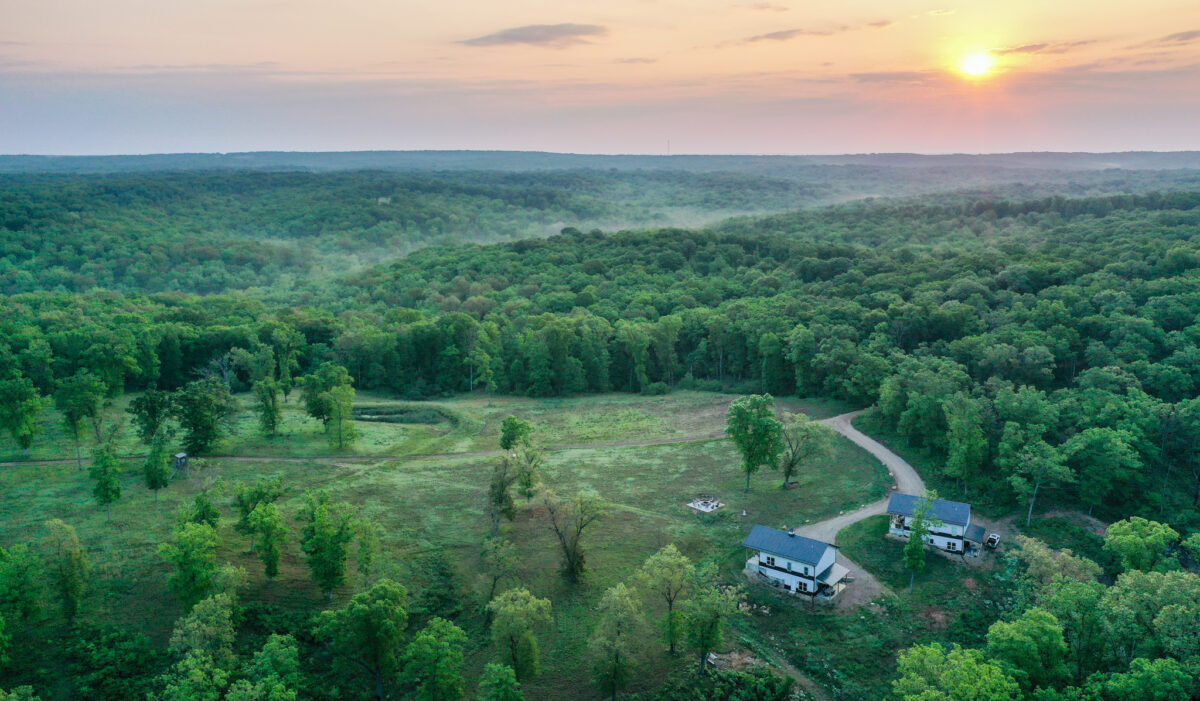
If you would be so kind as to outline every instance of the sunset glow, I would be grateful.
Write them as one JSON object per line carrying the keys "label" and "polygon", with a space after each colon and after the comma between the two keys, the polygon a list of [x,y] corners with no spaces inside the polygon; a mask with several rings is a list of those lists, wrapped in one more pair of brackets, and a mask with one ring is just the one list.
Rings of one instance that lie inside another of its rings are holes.
{"label": "sunset glow", "polygon": [[974,78],[982,78],[992,73],[995,66],[995,59],[989,52],[977,52],[969,54],[963,58],[959,66],[960,72],[969,77]]}
{"label": "sunset glow", "polygon": [[[1115,142],[1127,148],[1200,148],[1200,16],[1193,3],[1159,0],[1139,4],[1069,0],[1053,3],[881,1],[817,5],[786,0],[619,0],[593,4],[468,0],[352,0],[337,5],[309,0],[159,3],[151,13],[141,0],[0,2],[0,151],[123,152],[254,149],[469,148],[661,153],[669,140],[675,153],[948,150],[1102,149]],[[980,88],[962,93],[964,79]]]}

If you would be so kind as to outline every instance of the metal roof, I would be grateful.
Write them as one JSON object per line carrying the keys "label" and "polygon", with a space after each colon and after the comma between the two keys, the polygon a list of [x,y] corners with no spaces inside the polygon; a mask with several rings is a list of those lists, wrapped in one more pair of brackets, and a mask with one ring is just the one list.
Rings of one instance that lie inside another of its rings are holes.
{"label": "metal roof", "polygon": [[834,547],[827,543],[798,535],[790,535],[783,531],[759,525],[755,525],[743,544],[746,547],[781,556],[790,560],[817,565],[826,550]]}
{"label": "metal roof", "polygon": [[[965,525],[970,522],[970,504],[937,499],[933,502],[932,515],[944,524]],[[921,498],[917,496],[897,493],[893,493],[890,498],[887,510],[889,514],[896,514],[906,516],[912,516],[916,505]]]}
{"label": "metal roof", "polygon": [[972,524],[965,529],[964,539],[976,543],[982,543],[984,539],[986,532],[983,526],[976,524]]}

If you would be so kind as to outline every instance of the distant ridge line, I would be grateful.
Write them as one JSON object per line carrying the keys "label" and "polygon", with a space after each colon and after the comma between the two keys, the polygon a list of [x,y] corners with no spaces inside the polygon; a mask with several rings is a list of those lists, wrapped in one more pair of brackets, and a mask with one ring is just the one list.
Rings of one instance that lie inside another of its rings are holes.
{"label": "distant ridge line", "polygon": [[884,168],[924,168],[969,167],[1015,170],[1157,170],[1200,169],[1200,151],[1048,152],[1024,152],[985,154],[965,154],[872,153],[833,155],[616,155],[560,153],[531,151],[412,150],[408,151],[348,151],[330,152],[274,151],[124,155],[0,155],[0,173],[103,173],[172,171],[253,170],[328,172],[332,171],[377,170],[410,172],[479,170],[498,171],[526,171],[584,169],[661,170],[704,172],[738,171],[754,169],[853,166]]}

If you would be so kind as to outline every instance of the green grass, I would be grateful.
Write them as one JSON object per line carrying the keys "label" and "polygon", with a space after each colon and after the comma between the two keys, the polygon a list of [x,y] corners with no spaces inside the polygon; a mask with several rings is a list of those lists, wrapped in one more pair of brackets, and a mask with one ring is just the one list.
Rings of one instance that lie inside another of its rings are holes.
{"label": "green grass", "polygon": [[[61,518],[77,528],[95,569],[85,619],[110,622],[148,632],[162,645],[181,609],[166,586],[168,569],[155,550],[171,537],[177,510],[206,488],[223,511],[221,560],[244,567],[250,576],[243,600],[269,602],[291,612],[312,613],[328,605],[312,584],[297,543],[301,497],[307,489],[325,489],[384,530],[381,573],[413,585],[410,567],[420,556],[442,551],[454,566],[467,611],[459,621],[479,644],[467,656],[472,679],[493,656],[478,610],[483,589],[476,562],[490,523],[485,512],[485,493],[495,456],[472,452],[494,446],[498,422],[511,412],[536,422],[538,442],[568,447],[546,453],[545,482],[561,494],[593,488],[611,503],[611,513],[584,536],[589,571],[582,585],[569,588],[559,574],[559,553],[539,502],[518,499],[519,515],[502,530],[519,548],[523,585],[554,602],[555,624],[542,634],[543,676],[527,685],[527,698],[564,698],[592,692],[585,652],[599,597],[607,587],[628,579],[645,558],[670,542],[695,559],[725,562],[744,556],[740,544],[752,524],[795,525],[876,500],[886,492],[887,471],[866,452],[840,438],[835,453],[817,469],[801,472],[797,489],[781,490],[778,472],[757,473],[747,494],[736,451],[726,440],[696,440],[658,445],[612,445],[635,440],[689,438],[720,433],[729,395],[680,393],[661,398],[620,395],[552,401],[523,399],[474,397],[431,403],[456,419],[432,425],[359,422],[368,431],[358,453],[382,452],[385,457],[357,461],[247,458],[263,450],[280,456],[331,454],[316,426],[303,423],[293,402],[288,408],[288,436],[270,441],[257,437],[250,414],[239,417],[237,432],[218,450],[241,456],[237,461],[216,455],[196,463],[202,467],[163,490],[158,504],[141,484],[136,460],[127,461],[123,495],[109,521],[92,500],[88,475],[71,464],[24,464],[0,469],[0,545],[39,541],[47,518]],[[245,538],[232,531],[231,484],[264,477],[280,477],[288,490],[279,503],[290,529],[278,580],[267,581]],[[650,687],[676,666],[693,663],[689,655],[671,659],[654,643],[637,686]],[[713,515],[694,514],[685,504],[701,492],[720,496],[728,506]],[[334,605],[341,605],[356,591],[357,577],[351,572],[351,583],[335,594]],[[45,655],[37,660],[49,678],[62,662]],[[467,454],[420,458],[452,447]],[[366,394],[361,402],[405,404]],[[819,403],[808,408],[820,417]]]}
{"label": "green grass", "polygon": [[[691,440],[721,436],[731,395],[681,390],[665,396],[652,397],[618,393],[555,399],[473,395],[441,401],[412,402],[377,393],[359,392],[355,406],[387,410],[408,409],[445,418],[431,423],[394,423],[379,421],[355,421],[361,435],[354,446],[339,451],[328,444],[320,424],[305,414],[297,392],[283,406],[283,420],[279,435],[272,438],[260,434],[251,394],[238,394],[240,408],[232,423],[231,432],[211,449],[211,455],[249,457],[377,457],[472,452],[498,449],[501,421],[511,414],[536,424],[535,443],[545,446],[571,446],[588,444]],[[66,459],[74,457],[74,446],[58,412],[49,408],[41,418],[42,432],[26,456],[7,434],[0,437],[0,461]],[[106,424],[123,423],[117,449],[125,455],[141,453],[144,449],[135,436],[125,410],[133,394],[109,401],[102,411]],[[853,409],[837,400],[811,399],[780,399],[781,408],[823,419]],[[85,435],[83,452],[86,458],[91,437]]]}

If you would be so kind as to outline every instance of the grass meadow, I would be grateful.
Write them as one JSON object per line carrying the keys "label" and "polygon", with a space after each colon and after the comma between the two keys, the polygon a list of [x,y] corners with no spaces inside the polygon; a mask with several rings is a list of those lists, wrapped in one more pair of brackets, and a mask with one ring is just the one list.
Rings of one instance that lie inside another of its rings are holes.
{"label": "grass meadow", "polygon": [[[798,487],[782,491],[778,472],[757,473],[747,494],[734,447],[720,436],[729,395],[683,392],[663,397],[616,395],[551,401],[503,397],[475,397],[428,403],[449,419],[432,424],[358,423],[364,438],[341,459],[325,443],[317,425],[299,416],[295,397],[289,402],[285,436],[267,440],[256,435],[253,414],[241,412],[232,435],[159,494],[158,502],[141,483],[137,459],[127,461],[123,495],[110,516],[93,502],[87,473],[71,463],[10,465],[0,468],[0,544],[37,543],[49,518],[60,518],[76,527],[94,567],[85,620],[110,622],[144,631],[163,645],[181,608],[166,586],[168,571],[156,548],[171,538],[177,511],[206,489],[223,512],[219,559],[245,568],[249,576],[242,601],[266,603],[301,616],[328,606],[311,581],[297,543],[302,495],[322,488],[382,529],[379,574],[409,584],[415,597],[422,586],[412,566],[423,558],[443,556],[452,566],[464,608],[459,621],[473,639],[468,661],[471,679],[494,657],[479,610],[485,591],[477,561],[490,527],[484,504],[501,419],[512,413],[536,423],[535,442],[555,448],[546,454],[544,484],[562,494],[593,488],[610,503],[610,513],[585,535],[588,572],[583,583],[570,588],[559,575],[559,552],[538,497],[528,502],[518,496],[519,514],[501,530],[519,548],[521,585],[553,601],[555,624],[542,633],[543,675],[526,686],[529,698],[562,698],[591,692],[585,646],[595,620],[595,606],[605,588],[629,579],[639,565],[659,548],[673,542],[693,559],[718,562],[731,573],[743,554],[740,544],[752,524],[797,525],[878,499],[886,492],[887,472],[869,454],[839,437],[834,455],[800,475]],[[291,528],[278,579],[267,581],[247,539],[233,531],[232,484],[269,477],[280,477],[288,490],[279,503]],[[660,644],[650,644],[638,686],[654,685],[669,669],[694,662],[690,656],[668,657]],[[73,457],[73,449],[48,411],[45,433],[31,452],[35,458]],[[718,495],[728,506],[710,516],[693,513],[685,504],[701,493]],[[835,403],[784,401],[788,409],[825,417],[846,410]],[[333,605],[341,605],[362,586],[351,562],[347,585],[335,594]],[[50,677],[59,661],[46,652],[37,663]],[[405,404],[360,394],[360,405]],[[134,454],[142,449],[126,437],[122,449]],[[122,399],[108,409],[115,416],[125,405]]]}

